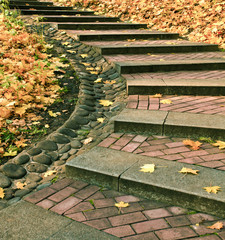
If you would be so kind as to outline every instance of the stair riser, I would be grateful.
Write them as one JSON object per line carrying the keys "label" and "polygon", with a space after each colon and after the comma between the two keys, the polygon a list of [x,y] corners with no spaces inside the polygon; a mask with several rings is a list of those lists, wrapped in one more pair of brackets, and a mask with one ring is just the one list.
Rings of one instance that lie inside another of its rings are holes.
{"label": "stair riser", "polygon": [[70,17],[46,17],[41,21],[44,22],[98,22],[96,21],[101,22],[115,22],[119,20],[118,18],[100,18],[96,17],[88,18],[84,18],[74,17],[76,18]]}
{"label": "stair riser", "polygon": [[114,24],[111,25],[107,24],[109,25],[101,24],[103,25],[98,24],[94,25],[90,24],[82,24],[82,27],[81,25],[71,24],[58,24],[58,29],[67,30],[104,30],[127,29],[137,29],[145,27],[143,26],[135,25],[129,24],[131,25],[126,25],[122,24],[118,25]]}
{"label": "stair riser", "polygon": [[48,10],[46,9],[53,10],[72,10],[72,7],[66,7],[50,6],[43,6],[39,5],[41,6],[36,5],[34,6],[32,5],[28,6],[24,5],[10,4],[9,7],[12,8],[25,9],[29,9],[33,8],[31,9],[42,10]]}
{"label": "stair riser", "polygon": [[127,91],[128,95],[153,95],[157,93],[160,93],[164,95],[177,95],[175,94],[182,95],[190,95],[209,96],[216,96],[220,95],[225,96],[225,87],[218,87],[220,86],[214,87],[205,87],[199,86],[201,87],[195,86],[197,87],[191,86],[142,86],[127,86]]}
{"label": "stair riser", "polygon": [[225,69],[225,63],[221,62],[223,63],[209,63],[189,64],[177,64],[171,65],[173,64],[153,65],[133,65],[133,64],[130,66],[121,66],[117,63],[115,63],[115,66],[118,72],[121,74],[141,73],[146,72],[161,72],[180,71],[188,71],[211,70],[220,70]]}
{"label": "stair riser", "polygon": [[30,5],[40,5],[42,6],[45,5],[43,6],[52,5],[54,4],[51,2],[41,2],[35,1],[37,2],[33,1],[31,2],[21,1],[10,1],[10,5],[16,6],[17,5],[25,5],[25,7],[28,2]]}
{"label": "stair riser", "polygon": [[33,14],[38,15],[78,15],[76,14],[83,15],[93,15],[93,12],[88,12],[80,11],[82,12],[76,11],[77,12],[73,11],[74,12],[66,11],[55,11],[51,10],[47,11],[37,10],[21,10],[21,14],[24,15],[35,15]]}
{"label": "stair riser", "polygon": [[202,137],[210,137],[213,139],[223,139],[225,135],[225,129],[214,129],[195,127],[180,126],[172,125],[162,125],[143,123],[135,122],[131,122],[115,121],[114,124],[114,131],[117,132],[122,132],[140,134],[144,135],[149,134],[161,135],[179,137],[195,138]]}
{"label": "stair riser", "polygon": [[119,41],[121,40],[134,39],[147,39],[151,40],[160,39],[176,39],[180,36],[177,34],[137,34],[133,33],[135,34],[129,34],[117,35],[113,34],[107,35],[100,35],[102,34],[96,35],[80,35],[79,40],[82,41],[115,41],[115,39]]}
{"label": "stair riser", "polygon": [[123,54],[145,54],[150,52],[151,53],[172,53],[170,52],[176,53],[195,52],[217,51],[219,50],[217,45],[212,45],[210,46],[159,46],[155,47],[149,46],[146,47],[146,46],[135,47],[129,46],[114,48],[99,48],[100,53],[104,55]]}

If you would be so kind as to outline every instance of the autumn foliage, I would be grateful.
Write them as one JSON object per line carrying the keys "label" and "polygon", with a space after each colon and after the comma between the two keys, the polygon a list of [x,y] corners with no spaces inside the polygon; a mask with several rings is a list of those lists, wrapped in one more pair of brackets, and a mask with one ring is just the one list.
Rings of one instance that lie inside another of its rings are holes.
{"label": "autumn foliage", "polygon": [[52,104],[59,95],[58,91],[60,88],[54,77],[54,71],[55,67],[48,59],[48,55],[45,53],[46,47],[40,36],[28,33],[25,29],[20,20],[15,20],[14,18],[5,16],[2,14],[0,17],[0,99],[0,157],[15,156],[19,150],[27,145],[26,135],[32,127],[35,122],[42,118],[34,113],[36,109],[43,109],[50,104]]}
{"label": "autumn foliage", "polygon": [[80,7],[89,8],[101,14],[105,14],[109,16],[119,16],[122,20],[140,23],[147,23],[150,28],[154,30],[161,30],[169,32],[175,32],[187,37],[189,40],[218,44],[225,49],[225,4],[224,0],[73,0],[69,1],[63,0],[53,0],[63,5],[70,5]]}

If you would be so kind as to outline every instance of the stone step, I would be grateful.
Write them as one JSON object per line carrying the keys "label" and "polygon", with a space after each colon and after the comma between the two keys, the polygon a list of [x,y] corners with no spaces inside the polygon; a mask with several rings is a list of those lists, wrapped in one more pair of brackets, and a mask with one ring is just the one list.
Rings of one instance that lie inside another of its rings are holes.
{"label": "stone step", "polygon": [[[43,10],[44,10],[48,11],[49,10],[70,10],[74,9],[72,7],[68,7],[54,6],[48,6],[38,5],[34,5],[18,4],[9,4],[9,7],[12,8],[17,8],[22,10],[27,9]],[[47,10],[46,9],[47,9],[49,9]]]}
{"label": "stone step", "polygon": [[126,80],[127,84],[127,91],[128,95],[142,95],[144,94],[149,95],[153,95],[156,93],[160,93],[164,95],[172,95],[176,94],[181,95],[193,95],[216,96],[225,95],[225,79],[180,79],[176,78],[177,79],[128,79]]}
{"label": "stone step", "polygon": [[91,11],[87,11],[71,10],[67,11],[69,10],[29,10],[21,9],[21,14],[24,15],[35,15],[33,14],[38,15],[92,15],[95,13]]}
{"label": "stone step", "polygon": [[194,59],[190,60],[168,61],[132,61],[114,62],[115,66],[117,70],[120,74],[134,73],[153,72],[161,72],[180,71],[189,71],[196,70],[194,71],[209,70],[216,70],[225,69],[225,59],[199,59],[197,60]]}
{"label": "stone step", "polygon": [[[87,42],[83,41],[85,44],[94,46],[95,50],[101,54],[105,55],[122,54],[133,54],[156,53],[167,53],[192,52],[215,51],[219,51],[218,45],[214,44],[196,43],[185,41],[173,40],[175,41],[163,41],[160,44],[160,40],[156,41],[139,41],[129,42],[133,40],[132,39],[129,41],[118,41],[108,42],[104,41],[92,42]],[[168,42],[174,44],[169,45]],[[165,45],[162,43],[165,42]]]}
{"label": "stone step", "polygon": [[179,34],[175,33],[169,33],[157,31],[149,31],[148,29],[144,30],[132,29],[134,30],[123,30],[117,29],[119,30],[103,30],[99,31],[91,32],[87,30],[80,31],[78,30],[67,30],[67,33],[72,35],[76,35],[76,38],[81,41],[115,41],[116,38],[119,41],[130,39],[153,39],[151,40],[158,39],[175,39],[179,37]]}
{"label": "stone step", "polygon": [[44,16],[44,18],[40,21],[45,22],[115,22],[119,21],[119,18],[115,17],[111,17],[97,16],[78,16],[74,17],[66,16],[59,17],[61,16]]}
{"label": "stone step", "polygon": [[107,22],[103,23],[78,23],[76,24],[68,22],[69,23],[63,24],[58,24],[58,29],[69,30],[101,30],[124,29],[134,29],[147,28],[147,24],[137,24],[120,22],[116,23]]}
{"label": "stone step", "polygon": [[198,114],[192,113],[176,112],[168,111],[128,109],[124,109],[119,115],[114,118],[114,132],[129,132],[141,134],[152,134],[161,135],[189,137],[210,137],[214,139],[224,138],[225,130],[225,119],[223,115]]}
{"label": "stone step", "polygon": [[[90,183],[95,184],[130,194],[133,194],[141,197],[168,203],[175,204],[200,211],[207,212],[218,216],[225,217],[225,191],[221,191],[217,194],[209,194],[202,188],[209,186],[220,186],[223,190],[225,187],[224,176],[224,172],[210,168],[182,163],[125,152],[119,151],[112,149],[100,147],[94,147],[90,151],[78,156],[66,163],[66,175],[74,179],[86,181]],[[155,172],[151,173],[146,173],[140,172],[140,167],[146,164],[155,164],[156,166]],[[199,170],[199,175],[182,175],[179,171],[184,167]]]}
{"label": "stone step", "polygon": [[31,5],[46,5],[44,6],[51,5],[52,7],[53,3],[51,2],[41,2],[32,0],[28,2],[27,1],[19,0],[21,1],[12,0],[8,2],[11,4],[9,5],[28,5],[26,6]]}

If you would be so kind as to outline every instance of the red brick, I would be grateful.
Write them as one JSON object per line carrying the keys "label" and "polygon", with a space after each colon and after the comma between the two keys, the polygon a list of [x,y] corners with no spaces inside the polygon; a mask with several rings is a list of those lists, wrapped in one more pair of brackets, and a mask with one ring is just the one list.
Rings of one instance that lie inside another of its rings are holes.
{"label": "red brick", "polygon": [[82,222],[85,224],[95,228],[99,230],[106,229],[106,228],[110,228],[112,227],[110,223],[107,218],[102,218],[104,219],[99,219],[90,221]]}
{"label": "red brick", "polygon": [[170,207],[166,208],[174,215],[178,215],[185,214],[189,211],[188,210],[184,208],[178,207],[172,206],[174,207]]}
{"label": "red brick", "polygon": [[147,220],[147,218],[140,212],[137,212],[133,213],[125,214],[121,215],[112,217],[109,218],[109,222],[110,221],[112,226],[117,226],[129,224],[142,221]]}
{"label": "red brick", "polygon": [[119,150],[123,149],[122,148],[122,146],[117,145],[113,145],[109,147],[112,149]]}
{"label": "red brick", "polygon": [[160,202],[153,201],[149,200],[143,200],[145,201],[141,201],[140,204],[145,210],[155,209],[157,208],[161,208],[167,206],[168,204]]}
{"label": "red brick", "polygon": [[158,239],[153,232],[149,232],[149,233],[140,234],[133,236],[123,238],[123,240],[158,240]]}
{"label": "red brick", "polygon": [[81,199],[83,199],[87,198],[92,195],[100,189],[100,188],[96,186],[90,185],[76,193],[75,196]]}
{"label": "red brick", "polygon": [[159,238],[161,240],[169,240],[184,239],[196,236],[198,235],[190,228],[188,227],[180,227],[178,228],[167,229],[163,230],[157,231],[155,233]]}
{"label": "red brick", "polygon": [[62,214],[79,203],[80,201],[81,203],[81,199],[79,199],[74,197],[70,197],[61,202],[56,205],[52,208],[50,210],[55,212],[61,215]]}
{"label": "red brick", "polygon": [[219,154],[215,154],[204,156],[201,157],[201,158],[206,161],[211,161],[225,159],[225,153],[217,153]]}
{"label": "red brick", "polygon": [[110,137],[115,138],[119,138],[123,136],[123,133],[112,133],[110,136]]}
{"label": "red brick", "polygon": [[95,208],[88,202],[82,202],[80,203],[74,207],[70,209],[64,213],[65,215],[70,214],[76,213],[78,212],[90,210],[91,210]]}
{"label": "red brick", "polygon": [[128,101],[138,101],[138,95],[129,95],[128,97]]}
{"label": "red brick", "polygon": [[140,147],[143,151],[148,152],[159,150],[167,149],[168,148],[164,145],[156,145],[152,146]]}
{"label": "red brick", "polygon": [[[215,229],[211,229],[207,228],[207,226],[203,225],[192,225],[191,227],[194,229],[196,233],[200,235],[204,235],[206,234],[218,232],[219,231]],[[208,225],[209,226],[213,224],[208,224]]]}
{"label": "red brick", "polygon": [[150,144],[145,141],[146,142],[144,142],[139,146],[141,147],[150,146]]}
{"label": "red brick", "polygon": [[124,225],[126,226],[123,226],[111,228],[104,230],[106,232],[112,235],[116,236],[120,238],[121,237],[129,236],[135,234],[135,233],[129,225]]}
{"label": "red brick", "polygon": [[219,161],[213,161],[209,162],[199,163],[199,165],[212,168],[215,168],[224,166],[225,164]]}
{"label": "red brick", "polygon": [[225,232],[221,232],[217,234],[222,238],[220,239],[225,240]]}
{"label": "red brick", "polygon": [[147,137],[141,135],[137,135],[132,141],[136,142],[140,142],[140,143],[144,142],[147,138]]}
{"label": "red brick", "polygon": [[154,151],[150,152],[145,152],[140,154],[140,155],[149,156],[153,157],[160,156],[164,155],[164,153],[160,151]]}
{"label": "red brick", "polygon": [[133,202],[137,202],[141,200],[137,197],[130,195],[126,195],[124,196],[120,196],[115,198],[117,202],[121,202],[122,201],[128,203]]}
{"label": "red brick", "polygon": [[129,207],[123,208],[121,208],[121,213],[127,213],[141,211],[143,210],[143,208],[139,203],[135,202],[133,203],[129,203]]}
{"label": "red brick", "polygon": [[190,149],[186,147],[176,147],[178,148],[173,148],[164,150],[162,151],[166,154],[173,154],[186,152],[190,152]]}
{"label": "red brick", "polygon": [[105,139],[100,143],[99,142],[98,146],[105,147],[107,148],[108,147],[113,144],[113,143],[117,141],[117,140],[118,139],[109,137]]}
{"label": "red brick", "polygon": [[201,158],[197,157],[192,157],[194,158],[187,158],[177,161],[180,162],[191,164],[197,164],[203,162],[204,162]]}
{"label": "red brick", "polygon": [[148,101],[149,97],[148,95],[139,95],[139,101]]}
{"label": "red brick", "polygon": [[129,109],[136,109],[138,105],[138,104],[137,100],[136,102],[132,101],[133,102],[128,102],[126,107]]}
{"label": "red brick", "polygon": [[194,238],[189,238],[189,240],[220,240],[222,239],[217,236],[213,234],[214,235],[205,236]]}
{"label": "red brick", "polygon": [[176,227],[188,225],[192,224],[190,222],[186,217],[187,216],[178,216],[174,217],[170,217],[166,218],[166,220],[172,227]]}
{"label": "red brick", "polygon": [[173,142],[165,144],[165,145],[170,148],[177,147],[175,148],[179,147],[184,146],[183,142]]}
{"label": "red brick", "polygon": [[185,153],[182,153],[180,154],[186,158],[196,157],[197,156],[208,155],[208,152],[204,150],[195,150],[197,151],[193,151]]}
{"label": "red brick", "polygon": [[84,213],[79,212],[77,213],[75,213],[66,215],[67,217],[79,222],[87,221],[86,220],[86,219],[84,215],[82,214]]}
{"label": "red brick", "polygon": [[85,215],[88,220],[91,220],[101,218],[109,217],[113,216],[118,215],[118,209],[115,207],[106,207],[108,208],[97,209],[90,211],[84,212]]}
{"label": "red brick", "polygon": [[139,147],[140,143],[135,142],[131,142],[128,144],[123,148],[122,147],[122,151],[128,152],[132,152]]}
{"label": "red brick", "polygon": [[69,186],[74,188],[77,189],[81,189],[89,185],[89,184],[82,181],[76,180],[78,181],[75,181]]}
{"label": "red brick", "polygon": [[48,209],[54,206],[55,204],[55,203],[47,199],[44,199],[44,200],[38,203],[37,206],[39,206],[45,209]]}
{"label": "red brick", "polygon": [[138,148],[139,149],[137,149],[132,153],[136,154],[143,153],[143,151],[142,150]]}
{"label": "red brick", "polygon": [[147,110],[148,107],[148,103],[149,105],[148,100],[146,101],[141,101],[143,100],[139,101],[138,106],[139,107],[146,107]]}
{"label": "red brick", "polygon": [[60,190],[68,186],[74,182],[74,181],[73,179],[65,178],[51,185],[50,187],[56,190]]}
{"label": "red brick", "polygon": [[[156,140],[152,140],[148,141],[151,145],[164,144],[172,142],[171,140],[166,137],[165,139],[163,135],[163,138],[161,139]],[[157,137],[159,137],[158,135]]]}
{"label": "red brick", "polygon": [[93,200],[100,199],[104,199],[105,197],[102,193],[98,191],[99,192],[97,192],[94,194],[88,197],[85,201]]}
{"label": "red brick", "polygon": [[187,216],[189,220],[190,220],[192,224],[195,224],[207,221],[213,221],[217,219],[219,219],[215,217],[210,215],[201,213],[196,213],[198,214],[192,214]]}
{"label": "red brick", "polygon": [[98,208],[102,208],[106,207],[115,206],[115,200],[111,198],[107,198],[109,199],[103,199],[95,200],[94,203],[95,207]]}
{"label": "red brick", "polygon": [[159,158],[162,158],[168,160],[174,161],[175,160],[183,159],[183,157],[179,154],[174,154],[170,155],[165,155]]}
{"label": "red brick", "polygon": [[32,203],[37,203],[51,195],[55,193],[57,191],[51,188],[47,187],[48,188],[45,188],[39,191],[34,193],[35,194],[30,195],[23,200],[25,200]]}
{"label": "red brick", "polygon": [[133,224],[132,223],[132,228],[134,229],[137,234],[156,230],[161,229],[168,228],[169,226],[164,219],[158,219],[156,220],[152,220],[139,223]]}
{"label": "red brick", "polygon": [[143,212],[148,218],[152,219],[165,217],[169,216],[173,216],[172,215],[170,212],[163,208],[159,208],[159,209],[148,210]]}
{"label": "red brick", "polygon": [[220,153],[224,151],[225,150],[221,150],[218,148],[214,147],[210,149],[207,149],[207,151],[209,154]]}
{"label": "red brick", "polygon": [[59,202],[70,196],[72,194],[78,191],[78,190],[71,187],[67,187],[54,194],[49,197],[48,199],[53,201],[55,202]]}
{"label": "red brick", "polygon": [[225,167],[221,167],[217,168],[217,169],[225,171]]}
{"label": "red brick", "polygon": [[114,143],[115,145],[124,146],[128,144],[132,139],[132,137],[128,137],[124,135],[124,136]]}

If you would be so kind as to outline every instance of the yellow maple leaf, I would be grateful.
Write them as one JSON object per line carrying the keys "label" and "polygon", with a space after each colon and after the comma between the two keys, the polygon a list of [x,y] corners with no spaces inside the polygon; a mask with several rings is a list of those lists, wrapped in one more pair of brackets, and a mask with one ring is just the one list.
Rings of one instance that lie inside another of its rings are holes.
{"label": "yellow maple leaf", "polygon": [[24,107],[19,107],[15,108],[14,112],[19,115],[20,115],[21,118],[22,114],[23,116],[26,111],[28,107],[26,106],[22,106]]}
{"label": "yellow maple leaf", "polygon": [[99,100],[99,103],[104,106],[109,106],[113,104],[114,103],[108,100]]}
{"label": "yellow maple leaf", "polygon": [[117,82],[114,80],[111,81],[107,80],[103,82],[106,84],[113,84]]}
{"label": "yellow maple leaf", "polygon": [[198,150],[202,144],[201,142],[197,141],[195,142],[189,139],[185,139],[187,140],[183,140],[183,144],[186,145],[191,146],[191,149],[194,150]]}
{"label": "yellow maple leaf", "polygon": [[156,94],[151,97],[155,98],[161,98],[162,96],[162,94]]}
{"label": "yellow maple leaf", "polygon": [[52,111],[49,110],[48,112],[51,117],[57,117],[57,114],[52,112]]}
{"label": "yellow maple leaf", "polygon": [[0,187],[0,198],[3,199],[5,195],[4,190],[4,189]]}
{"label": "yellow maple leaf", "polygon": [[163,99],[165,100],[161,100],[160,103],[165,104],[172,104],[172,101],[169,99]]}
{"label": "yellow maple leaf", "polygon": [[86,139],[85,139],[83,143],[85,145],[93,141],[93,139],[94,138],[90,137]]}
{"label": "yellow maple leaf", "polygon": [[24,183],[18,182],[16,184],[17,189],[24,189],[24,188],[27,184],[28,183]]}
{"label": "yellow maple leaf", "polygon": [[151,173],[155,171],[155,164],[146,164],[142,166],[141,169],[141,170],[138,171],[145,172],[150,172]]}
{"label": "yellow maple leaf", "polygon": [[86,69],[87,71],[91,71],[96,70],[92,67],[87,67]]}
{"label": "yellow maple leaf", "polygon": [[64,42],[61,44],[66,46],[70,44],[69,42]]}
{"label": "yellow maple leaf", "polygon": [[106,118],[98,118],[97,120],[99,123],[103,123],[105,119]]}
{"label": "yellow maple leaf", "polygon": [[18,148],[27,146],[28,145],[24,142],[27,142],[27,139],[21,138],[20,140],[16,141],[15,142],[15,143]]}
{"label": "yellow maple leaf", "polygon": [[50,170],[46,172],[43,176],[43,177],[47,177],[52,175],[56,173],[56,171],[54,170]]}
{"label": "yellow maple leaf", "polygon": [[222,229],[224,225],[223,224],[223,223],[219,221],[217,222],[216,223],[212,225],[207,227],[207,228],[220,230],[221,229]]}
{"label": "yellow maple leaf", "polygon": [[102,78],[99,78],[93,82],[98,83],[102,81]]}
{"label": "yellow maple leaf", "polygon": [[199,170],[194,170],[190,168],[183,167],[179,172],[182,173],[186,173],[184,174],[190,173],[196,175],[198,174]]}
{"label": "yellow maple leaf", "polygon": [[51,127],[47,124],[46,123],[44,127],[46,128],[48,128]]}
{"label": "yellow maple leaf", "polygon": [[100,72],[96,71],[90,71],[91,74],[94,74],[96,75]]}
{"label": "yellow maple leaf", "polygon": [[88,54],[80,54],[81,57],[84,58],[88,57]]}
{"label": "yellow maple leaf", "polygon": [[92,64],[90,63],[81,63],[86,66],[90,66]]}
{"label": "yellow maple leaf", "polygon": [[4,153],[3,156],[7,157],[8,156],[16,156],[17,155],[17,151],[13,151],[11,150],[9,151]]}
{"label": "yellow maple leaf", "polygon": [[120,203],[115,203],[115,206],[119,208],[124,208],[129,206],[129,203],[126,203],[122,201],[118,202]]}
{"label": "yellow maple leaf", "polygon": [[202,188],[204,189],[209,193],[214,193],[215,195],[218,191],[222,191],[221,190],[220,188],[222,187],[216,186],[211,186],[210,187],[206,187]]}
{"label": "yellow maple leaf", "polygon": [[218,148],[220,149],[224,149],[225,147],[225,142],[221,141],[215,141],[217,142],[211,145],[216,146],[220,147]]}
{"label": "yellow maple leaf", "polygon": [[67,50],[67,52],[72,53],[74,53],[75,55],[76,51],[72,50]]}

